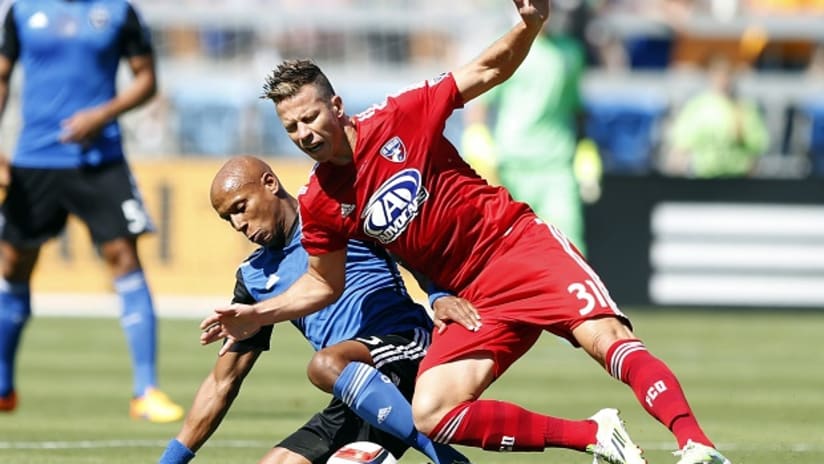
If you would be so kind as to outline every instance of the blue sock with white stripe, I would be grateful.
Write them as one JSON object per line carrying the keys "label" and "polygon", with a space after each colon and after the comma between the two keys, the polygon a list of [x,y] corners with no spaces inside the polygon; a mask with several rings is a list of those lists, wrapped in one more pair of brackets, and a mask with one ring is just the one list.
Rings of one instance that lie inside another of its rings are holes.
{"label": "blue sock with white stripe", "polygon": [[142,396],[147,387],[156,386],[156,320],[152,300],[146,280],[142,270],[138,270],[115,279],[114,285],[122,303],[121,325],[126,335],[133,366],[134,396]]}
{"label": "blue sock with white stripe", "polygon": [[0,279],[0,396],[7,396],[14,388],[14,379],[15,359],[21,336],[24,327],[31,314],[30,293],[28,283],[13,283]]}
{"label": "blue sock with white stripe", "polygon": [[415,428],[410,404],[390,379],[371,366],[360,362],[350,362],[343,370],[333,387],[333,394],[346,404],[370,425],[399,438],[409,445],[417,449],[433,460],[433,464],[450,464],[456,459],[469,460],[449,446],[436,443]]}

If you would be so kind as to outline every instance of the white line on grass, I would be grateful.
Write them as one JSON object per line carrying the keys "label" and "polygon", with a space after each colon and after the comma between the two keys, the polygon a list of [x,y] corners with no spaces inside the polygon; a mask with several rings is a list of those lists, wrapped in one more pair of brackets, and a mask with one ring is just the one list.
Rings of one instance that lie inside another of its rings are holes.
{"label": "white line on grass", "polygon": [[[89,441],[22,441],[0,442],[0,449],[90,449],[113,448],[156,448],[165,447],[169,441],[147,440],[111,440]],[[268,447],[273,446],[273,442],[256,441],[246,440],[217,440],[208,443],[210,448],[220,448]]]}
{"label": "white line on grass", "polygon": [[[56,449],[91,449],[114,448],[160,448],[166,446],[167,441],[151,440],[111,440],[85,441],[0,441],[0,449],[31,449],[35,450]],[[740,450],[754,452],[759,451],[764,452],[787,451],[798,453],[817,453],[824,452],[824,443],[743,444],[729,443],[720,443],[719,448],[725,451],[736,451]],[[210,448],[235,448],[258,447],[273,447],[273,442],[249,440],[215,440],[207,442]],[[672,443],[659,442],[654,444],[646,443],[638,443],[645,450],[667,451],[673,449]]]}

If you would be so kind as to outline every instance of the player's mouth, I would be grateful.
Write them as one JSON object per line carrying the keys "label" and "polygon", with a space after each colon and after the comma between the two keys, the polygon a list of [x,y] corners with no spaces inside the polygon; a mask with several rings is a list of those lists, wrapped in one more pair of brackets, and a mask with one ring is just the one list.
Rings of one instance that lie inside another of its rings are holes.
{"label": "player's mouth", "polygon": [[321,149],[324,144],[322,143],[324,142],[320,142],[312,145],[306,145],[303,147],[304,151],[311,154],[316,153]]}
{"label": "player's mouth", "polygon": [[249,240],[260,245],[265,245],[268,241],[270,237],[268,233],[267,233],[262,230],[258,230],[253,234],[249,237]]}

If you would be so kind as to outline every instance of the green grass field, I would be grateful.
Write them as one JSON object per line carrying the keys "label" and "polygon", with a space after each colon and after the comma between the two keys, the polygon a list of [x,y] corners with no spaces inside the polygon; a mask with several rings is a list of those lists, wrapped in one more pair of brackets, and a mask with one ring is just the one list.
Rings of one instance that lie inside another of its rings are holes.
{"label": "green grass field", "polygon": [[[824,312],[726,312],[630,311],[640,337],[677,372],[705,430],[736,464],[820,464],[824,458]],[[151,424],[131,421],[127,414],[131,375],[123,337],[116,319],[52,318],[34,318],[25,334],[17,372],[22,404],[14,414],[0,416],[0,464],[35,464],[155,463],[167,440],[175,434],[180,424]],[[621,409],[631,434],[644,449],[651,464],[677,462],[669,453],[675,445],[669,433],[643,411],[628,388],[609,377],[583,353],[548,335],[489,391],[486,397],[516,401],[536,411],[574,418],[586,417],[606,405]],[[303,369],[311,353],[308,346],[289,325],[276,329],[271,353],[263,355],[222,426],[193,461],[199,463],[256,462],[272,444],[297,427],[329,400],[306,381]],[[200,347],[196,320],[160,320],[160,371],[162,387],[175,399],[188,406],[199,383],[213,363],[217,347]],[[557,450],[534,454],[499,454],[463,449],[477,463],[590,463],[587,455]],[[424,463],[423,456],[411,450],[401,463]]]}

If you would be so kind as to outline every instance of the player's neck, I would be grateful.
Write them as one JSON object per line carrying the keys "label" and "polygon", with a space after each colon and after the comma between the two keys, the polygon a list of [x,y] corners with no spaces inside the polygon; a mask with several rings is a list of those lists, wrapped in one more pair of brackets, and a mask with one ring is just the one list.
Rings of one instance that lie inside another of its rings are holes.
{"label": "player's neck", "polygon": [[339,165],[344,165],[349,164],[353,161],[353,156],[357,141],[357,129],[350,118],[347,117],[343,128],[345,137],[347,142],[339,154],[334,157],[333,163]]}

